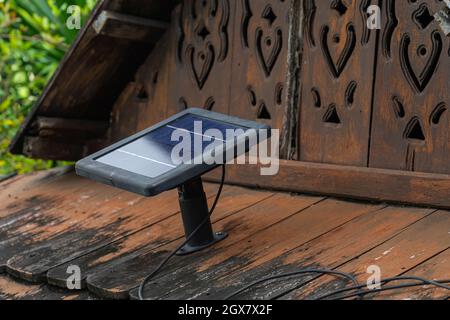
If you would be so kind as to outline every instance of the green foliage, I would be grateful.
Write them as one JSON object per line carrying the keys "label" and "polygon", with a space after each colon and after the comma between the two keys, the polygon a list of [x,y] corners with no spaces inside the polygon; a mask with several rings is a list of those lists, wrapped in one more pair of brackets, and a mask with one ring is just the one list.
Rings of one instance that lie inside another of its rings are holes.
{"label": "green foliage", "polygon": [[79,6],[83,24],[95,4],[96,0],[0,0],[0,176],[14,171],[21,173],[29,172],[35,170],[49,168],[59,164],[52,162],[28,159],[24,157],[11,155],[6,151],[13,137],[33,105],[37,101],[45,86],[55,71],[64,54],[74,40],[79,30],[70,30],[66,24],[67,19],[72,15],[68,13],[68,7],[74,5]]}

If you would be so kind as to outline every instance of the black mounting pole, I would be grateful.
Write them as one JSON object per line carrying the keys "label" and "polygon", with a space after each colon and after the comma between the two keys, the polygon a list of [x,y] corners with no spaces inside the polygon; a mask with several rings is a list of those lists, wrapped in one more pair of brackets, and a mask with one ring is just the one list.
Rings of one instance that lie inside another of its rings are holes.
{"label": "black mounting pole", "polygon": [[205,220],[207,220],[183,248],[177,252],[177,255],[187,255],[204,249],[226,238],[227,234],[223,232],[214,233],[211,222],[209,218],[209,212],[207,200],[203,187],[202,179],[200,177],[186,183],[178,188],[179,200],[186,238],[190,236]]}

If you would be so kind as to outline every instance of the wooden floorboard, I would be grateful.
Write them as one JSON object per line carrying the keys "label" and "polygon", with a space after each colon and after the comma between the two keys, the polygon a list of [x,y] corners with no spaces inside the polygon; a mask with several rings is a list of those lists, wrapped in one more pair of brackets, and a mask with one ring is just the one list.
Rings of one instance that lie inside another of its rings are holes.
{"label": "wooden floorboard", "polygon": [[[450,248],[442,252],[431,258],[425,262],[403,274],[405,276],[416,276],[433,280],[450,280]],[[421,286],[416,288],[397,290],[383,293],[373,296],[374,299],[391,300],[427,300],[436,299],[441,300],[450,298],[450,293],[448,290],[435,288],[433,287]],[[388,285],[395,285],[404,283],[406,282],[397,282]]]}
{"label": "wooden floorboard", "polygon": [[[154,198],[148,199],[110,187],[97,184],[76,176],[72,173],[68,173],[62,181],[49,182],[45,187],[39,188],[38,203],[34,203],[35,195],[19,200],[12,200],[8,212],[0,221],[0,266],[10,274],[22,279],[34,282],[40,282],[45,281],[45,274],[50,269],[84,255],[117,240],[122,237],[158,222],[178,212],[179,208],[177,202],[172,200],[177,197],[175,190]],[[17,211],[15,204],[17,202],[33,203]],[[214,192],[218,188],[211,185],[206,185],[207,192]],[[65,183],[71,188],[64,188]],[[59,186],[60,190],[54,190]]]}
{"label": "wooden floorboard", "polygon": [[[172,266],[184,266],[175,272],[169,272],[163,279],[157,279],[147,286],[146,296],[155,299],[163,298],[168,299],[221,299],[234,288],[241,286],[254,280],[254,276],[266,276],[277,269],[269,270],[265,268],[285,252],[312,240],[365,213],[380,209],[380,206],[327,199],[303,210],[291,202],[284,204],[295,209],[297,213],[277,223],[267,224],[265,228],[259,232],[229,246],[218,252],[213,252],[177,260],[172,262]],[[281,213],[281,204],[277,204],[274,213]],[[131,296],[136,297],[135,290]],[[255,213],[253,219],[258,219]],[[259,273],[262,269],[265,272]]]}
{"label": "wooden floorboard", "polygon": [[[282,221],[291,216],[303,208],[306,208],[322,200],[322,198],[301,196],[295,197],[283,194],[277,194],[276,196],[269,198],[241,211],[234,214],[226,219],[219,221],[215,224],[215,229],[229,232],[229,237],[225,240],[208,249],[201,252],[184,258],[191,259],[200,258],[205,255],[219,255],[227,247],[235,243],[247,243],[255,234],[271,225]],[[87,279],[88,289],[102,297],[115,298],[123,298],[128,297],[129,291],[139,285],[145,276],[150,272],[173,250],[178,246],[179,240],[157,249],[142,253],[133,258],[111,266],[109,270],[95,274]],[[161,275],[174,272],[179,268],[184,267],[188,260],[178,257],[173,260],[175,264],[170,264],[162,271]]]}
{"label": "wooden floorboard", "polygon": [[[450,247],[450,213],[446,211],[438,211],[413,224],[394,237],[369,251],[364,254],[353,259],[338,268],[341,271],[348,272],[356,275],[358,280],[365,284],[369,276],[366,269],[370,266],[378,266],[381,270],[381,277],[384,278],[392,277],[404,274],[426,262],[437,254]],[[315,298],[330,290],[342,289],[346,284],[328,276],[323,276],[284,297],[291,299],[308,299]]]}
{"label": "wooden floorboard", "polygon": [[7,275],[0,275],[0,300],[93,300],[97,299],[86,291],[79,292],[57,289],[46,285],[38,284],[32,284],[17,280],[12,278]]}
{"label": "wooden floorboard", "polygon": [[[106,194],[99,190],[92,189],[91,193],[83,191],[89,186],[85,181],[77,183],[78,179],[71,174],[69,174],[63,178],[54,180],[54,181],[37,188],[30,193],[26,189],[16,193],[4,204],[5,208],[0,211],[2,216],[0,219],[0,271],[4,271],[7,261],[16,254],[30,249],[35,244],[51,239],[65,229],[69,229],[76,216],[75,212],[80,210],[79,216],[91,210],[85,201],[85,197],[91,197],[98,198]],[[9,188],[6,193],[10,192]]]}
{"label": "wooden floorboard", "polygon": [[[82,272],[82,285],[85,286],[87,278],[108,269],[110,265],[116,265],[135,256],[144,251],[150,251],[167,244],[183,236],[183,228],[180,215],[176,214],[156,224],[145,228],[133,234],[122,238],[88,254],[52,269],[47,274],[47,279],[50,284],[58,286],[65,287],[67,275],[67,268],[71,265],[75,265],[79,266]],[[242,188],[230,187],[225,187],[213,219],[216,222],[226,218],[233,214],[268,198],[274,195],[269,192],[246,190]],[[177,206],[176,199],[169,202]],[[210,197],[210,205],[214,199]]]}
{"label": "wooden floorboard", "polygon": [[[376,246],[394,235],[412,223],[423,217],[430,212],[419,208],[412,212],[399,208],[382,208],[378,210],[372,209],[340,226],[316,238],[270,260],[258,267],[253,266],[227,276],[227,286],[219,284],[220,288],[216,289],[215,296],[222,298],[234,291],[243,287],[250,282],[261,279],[268,276],[310,268],[329,269],[339,265],[355,256],[363,253],[369,248]],[[296,277],[264,284],[238,296],[241,299],[273,299],[309,280],[312,276],[307,277]]]}
{"label": "wooden floorboard", "polygon": [[[412,275],[435,279],[450,278],[450,212],[423,208],[401,207],[265,191],[226,186],[213,218],[215,231],[229,231],[229,238],[204,251],[186,257],[174,257],[146,288],[146,297],[153,299],[220,299],[254,281],[268,276],[310,268],[334,269],[354,273],[362,283],[368,279],[367,266],[380,265],[383,277]],[[144,198],[77,177],[69,167],[14,177],[0,183],[0,270],[9,274],[0,274],[0,299],[90,299],[94,298],[117,299],[137,298],[136,287],[184,238],[176,190],[153,198]],[[347,286],[348,282],[328,276],[310,275],[264,283],[238,296],[242,299],[314,299],[328,292]],[[450,293],[441,289],[420,287],[374,295],[369,299],[446,299]],[[67,268],[73,265],[81,267],[83,290],[75,292],[66,290]],[[216,194],[218,185],[204,184],[210,205]]]}

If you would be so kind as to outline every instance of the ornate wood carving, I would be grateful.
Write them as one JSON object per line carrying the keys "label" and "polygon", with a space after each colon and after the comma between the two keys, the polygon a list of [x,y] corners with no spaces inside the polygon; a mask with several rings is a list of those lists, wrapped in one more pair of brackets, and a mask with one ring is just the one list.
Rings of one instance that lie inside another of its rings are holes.
{"label": "ornate wood carving", "polygon": [[371,114],[371,101],[376,39],[375,33],[367,28],[367,9],[369,5],[379,3],[375,1],[360,1],[338,0],[326,1],[304,0],[305,22],[304,35],[305,39],[301,78],[300,135],[300,159],[304,161],[361,166],[367,166],[368,159],[369,137]]}
{"label": "ornate wood carving", "polygon": [[449,42],[432,16],[441,6],[439,1],[402,1],[388,0],[385,5],[384,32],[381,43],[382,53],[376,75],[376,86],[370,163],[372,167],[425,172],[450,173],[449,117],[448,110],[450,106],[450,88],[449,79],[450,61]]}
{"label": "ornate wood carving", "polygon": [[274,128],[282,129],[283,125],[284,109],[287,105],[286,98],[286,83],[288,71],[288,65],[289,15],[292,2],[281,0],[270,0],[266,1],[256,0],[236,0],[236,16],[240,23],[235,23],[230,110],[231,114],[248,119],[266,122]]}
{"label": "ornate wood carving", "polygon": [[125,108],[136,117],[136,130],[152,124],[189,107],[197,107],[269,123],[275,128],[282,128],[287,104],[287,95],[286,82],[288,71],[289,14],[292,2],[281,0],[260,1],[256,0],[190,0],[182,2],[174,12],[170,29],[138,72],[133,87],[133,92],[123,93],[129,106],[117,106],[113,119]]}
{"label": "ornate wood carving", "polygon": [[174,13],[173,18],[176,30],[172,31],[173,52],[169,53],[172,57],[173,68],[171,75],[169,104],[170,114],[175,113],[189,107],[200,107],[228,114],[231,73],[231,67],[232,57],[231,53],[234,16],[235,1],[225,0],[185,0]]}

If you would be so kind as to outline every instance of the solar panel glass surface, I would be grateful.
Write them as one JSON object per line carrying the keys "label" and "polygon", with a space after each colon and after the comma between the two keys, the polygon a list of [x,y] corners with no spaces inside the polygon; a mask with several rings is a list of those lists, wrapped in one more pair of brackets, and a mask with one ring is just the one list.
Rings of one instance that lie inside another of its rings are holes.
{"label": "solar panel glass surface", "polygon": [[[155,178],[169,172],[174,169],[179,165],[173,161],[172,152],[175,146],[179,144],[184,138],[177,140],[172,139],[175,130],[178,136],[190,137],[191,145],[189,159],[193,160],[194,158],[202,155],[206,148],[212,144],[216,146],[226,143],[227,130],[234,130],[241,129],[245,131],[247,127],[241,127],[223,122],[205,118],[195,115],[187,114],[115,150],[96,159],[99,162],[114,167],[151,178]],[[222,135],[219,137],[206,134],[210,129],[214,129]],[[197,148],[199,140],[201,148]],[[184,149],[184,151],[189,151],[189,149]],[[187,159],[186,154],[183,159]]]}

